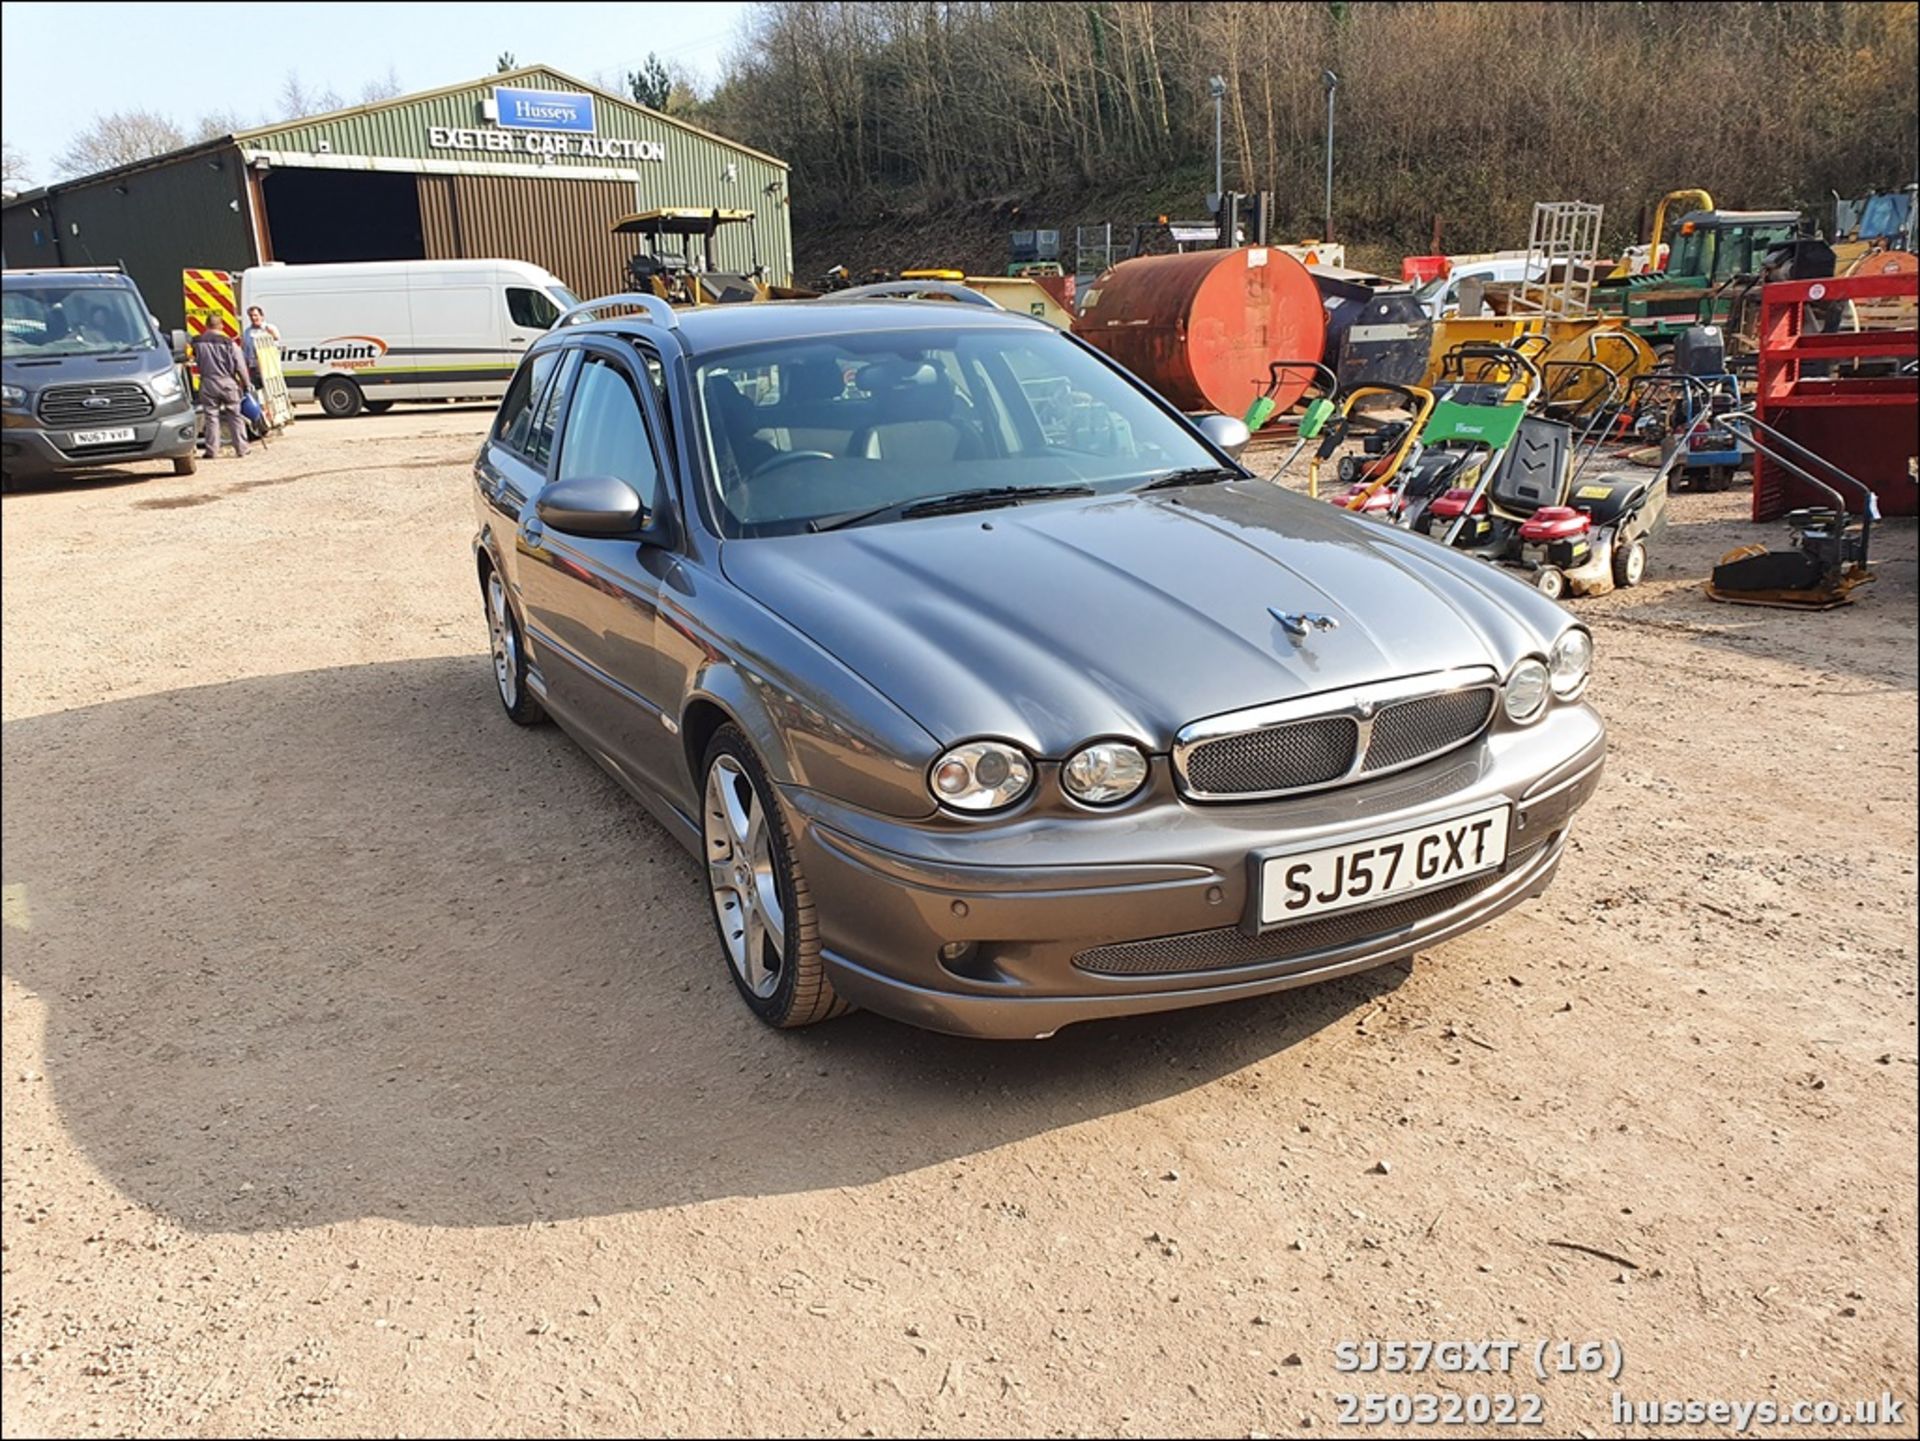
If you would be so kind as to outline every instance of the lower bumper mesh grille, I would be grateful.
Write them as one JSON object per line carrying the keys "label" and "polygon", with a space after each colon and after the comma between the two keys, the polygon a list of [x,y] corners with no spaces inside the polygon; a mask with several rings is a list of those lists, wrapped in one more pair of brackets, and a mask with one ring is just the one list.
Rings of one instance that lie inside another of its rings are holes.
{"label": "lower bumper mesh grille", "polygon": [[1072,962],[1077,969],[1115,976],[1155,975],[1210,971],[1265,964],[1351,945],[1375,936],[1387,936],[1448,910],[1532,867],[1547,842],[1539,842],[1510,856],[1507,869],[1377,907],[1303,921],[1257,936],[1248,936],[1235,926],[1098,946],[1078,953]]}

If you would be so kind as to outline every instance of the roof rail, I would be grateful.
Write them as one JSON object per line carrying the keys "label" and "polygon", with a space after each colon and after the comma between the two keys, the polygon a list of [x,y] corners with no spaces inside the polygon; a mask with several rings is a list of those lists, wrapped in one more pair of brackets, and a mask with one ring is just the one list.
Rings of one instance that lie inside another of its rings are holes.
{"label": "roof rail", "polygon": [[823,298],[832,300],[941,297],[952,301],[1001,310],[1005,308],[983,292],[958,282],[937,280],[903,280],[875,283],[827,293]]}
{"label": "roof rail", "polygon": [[617,308],[637,309],[645,312],[650,322],[668,329],[679,329],[678,315],[667,302],[656,295],[637,293],[618,293],[578,304],[563,312],[554,323],[552,328],[559,329],[587,318],[599,311]]}

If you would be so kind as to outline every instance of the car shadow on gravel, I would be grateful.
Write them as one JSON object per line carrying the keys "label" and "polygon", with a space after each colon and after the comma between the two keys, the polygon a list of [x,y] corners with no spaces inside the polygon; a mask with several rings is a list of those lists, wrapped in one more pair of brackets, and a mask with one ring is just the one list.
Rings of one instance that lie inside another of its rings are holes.
{"label": "car shadow on gravel", "polygon": [[1047,1043],[985,1043],[933,1036],[862,1014],[796,1034],[763,1030],[731,994],[693,861],[558,730],[519,731],[501,717],[482,655],[288,674],[128,699],[10,722],[4,727],[5,972],[45,1007],[41,1068],[62,1122],[103,1176],[135,1201],[192,1230],[249,1231],[377,1216],[443,1226],[519,1224],[745,1195],[863,1184],[1174,1095],[1257,1064],[1400,984],[1403,966],[1238,1005],[1069,1028]]}

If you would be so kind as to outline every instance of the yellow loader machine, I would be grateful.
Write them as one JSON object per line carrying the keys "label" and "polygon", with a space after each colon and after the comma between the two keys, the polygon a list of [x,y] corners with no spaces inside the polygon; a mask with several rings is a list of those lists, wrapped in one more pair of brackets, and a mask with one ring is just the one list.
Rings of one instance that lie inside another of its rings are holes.
{"label": "yellow loader machine", "polygon": [[617,219],[611,233],[633,235],[640,238],[640,249],[628,260],[628,272],[634,289],[660,297],[672,305],[691,306],[764,300],[770,295],[758,262],[746,273],[721,270],[716,257],[715,239],[723,225],[751,224],[755,213],[746,210],[670,207],[637,212]]}

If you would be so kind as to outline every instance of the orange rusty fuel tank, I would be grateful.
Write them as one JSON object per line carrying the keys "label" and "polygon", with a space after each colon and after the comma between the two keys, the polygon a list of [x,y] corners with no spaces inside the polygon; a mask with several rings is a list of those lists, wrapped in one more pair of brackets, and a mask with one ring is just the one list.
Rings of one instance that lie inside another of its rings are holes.
{"label": "orange rusty fuel tank", "polygon": [[[1269,246],[1132,258],[1101,274],[1089,290],[1073,332],[1123,365],[1180,409],[1242,415],[1270,384],[1269,366],[1275,360],[1319,361],[1324,347],[1325,318],[1321,295],[1308,269],[1289,255]],[[1304,370],[1284,373],[1275,400],[1283,410],[1303,393],[1313,372]]]}

